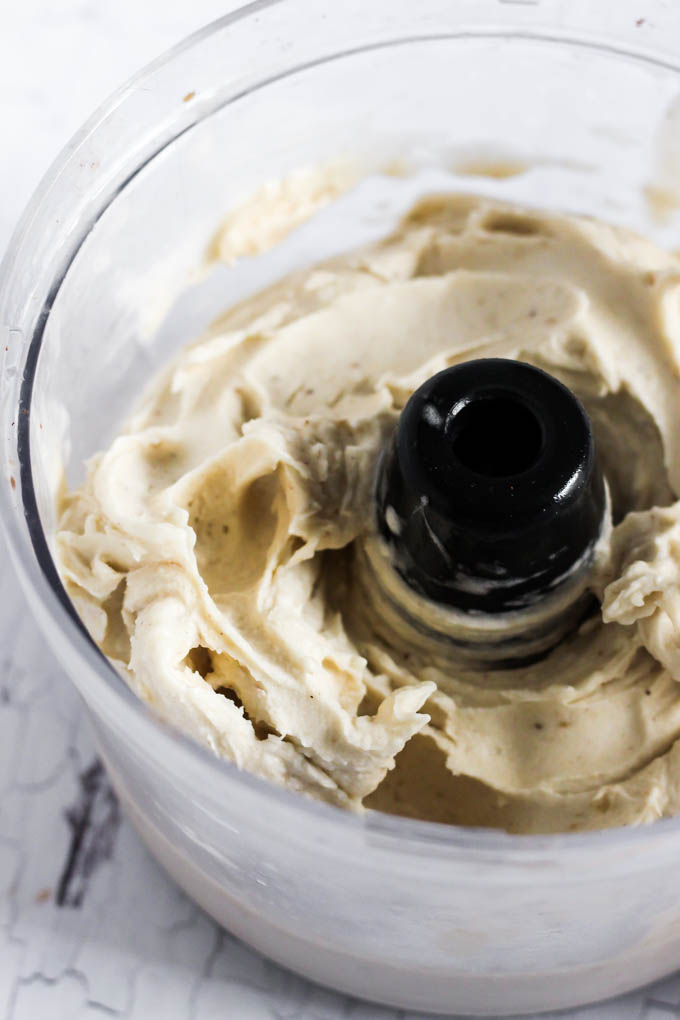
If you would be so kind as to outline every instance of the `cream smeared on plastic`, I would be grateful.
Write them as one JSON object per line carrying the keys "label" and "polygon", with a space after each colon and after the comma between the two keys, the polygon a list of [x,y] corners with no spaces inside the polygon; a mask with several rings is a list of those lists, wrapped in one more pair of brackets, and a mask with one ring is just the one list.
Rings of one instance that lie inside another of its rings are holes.
{"label": "cream smeared on plastic", "polygon": [[[136,691],[165,718],[238,765],[294,789],[348,808],[365,805],[414,817],[527,832],[592,828],[645,821],[680,810],[680,518],[674,494],[680,489],[680,260],[633,235],[596,222],[525,210],[470,197],[434,197],[419,204],[387,241],[294,275],[232,310],[158,379],[123,434],[91,462],[86,483],[64,499],[58,543],[62,576],[91,634]],[[354,573],[356,541],[369,525],[375,462],[410,393],[434,372],[452,363],[486,355],[522,358],[550,371],[574,390],[590,413],[611,494],[614,523],[610,549],[594,583],[603,608],[542,661],[523,669],[470,673],[448,652],[399,637],[363,597]]]}

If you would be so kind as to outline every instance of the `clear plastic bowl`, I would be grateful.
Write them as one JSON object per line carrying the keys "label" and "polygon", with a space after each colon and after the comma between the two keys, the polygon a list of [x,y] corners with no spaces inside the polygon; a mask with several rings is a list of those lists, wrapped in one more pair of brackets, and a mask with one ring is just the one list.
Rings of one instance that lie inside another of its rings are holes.
{"label": "clear plastic bowl", "polygon": [[[256,3],[206,29],[140,74],[101,109],[60,156],[27,209],[2,266],[0,284],[6,484],[2,486],[2,514],[13,559],[39,623],[88,706],[103,756],[128,814],[153,853],[192,897],[236,935],[284,965],[344,991],[410,1009],[482,1014],[564,1007],[618,993],[671,971],[680,959],[680,819],[637,829],[547,837],[516,837],[368,814],[358,817],[303,799],[237,770],[163,725],[130,692],[90,642],[62,590],[50,552],[55,523],[53,495],[62,457],[72,481],[81,475],[83,459],[109,439],[144,379],[227,304],[278,273],[386,230],[414,182],[374,173],[335,217],[332,209],[269,255],[234,267],[195,272],[220,217],[239,198],[294,167],[351,154],[375,169],[383,160],[421,167],[417,187],[465,188],[599,216],[636,227],[672,246],[676,227],[645,195],[646,184],[671,191],[679,55],[664,51],[677,37],[677,18],[667,4],[453,0],[286,0]],[[505,177],[471,174],[483,162],[527,164],[525,172]]]}

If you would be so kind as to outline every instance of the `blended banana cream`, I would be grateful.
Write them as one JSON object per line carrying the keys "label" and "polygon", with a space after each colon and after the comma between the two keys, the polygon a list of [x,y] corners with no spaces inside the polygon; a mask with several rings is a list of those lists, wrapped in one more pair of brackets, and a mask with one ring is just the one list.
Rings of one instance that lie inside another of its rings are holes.
{"label": "blended banana cream", "polygon": [[[291,276],[232,309],[158,378],[122,435],[90,463],[86,483],[63,499],[57,544],[62,578],[90,633],[137,694],[163,717],[223,757],[278,784],[347,808],[371,808],[416,818],[526,832],[570,831],[644,822],[680,811],[680,502],[680,259],[631,233],[595,221],[527,210],[472,197],[438,196],[419,202],[389,239]],[[592,581],[601,608],[539,662],[527,667],[483,672],[467,670],[444,646],[416,647],[381,625],[380,606],[368,603],[356,576],[356,544],[372,525],[376,462],[410,394],[436,371],[470,358],[511,357],[542,367],[570,387],[589,412],[611,497],[614,529]]]}

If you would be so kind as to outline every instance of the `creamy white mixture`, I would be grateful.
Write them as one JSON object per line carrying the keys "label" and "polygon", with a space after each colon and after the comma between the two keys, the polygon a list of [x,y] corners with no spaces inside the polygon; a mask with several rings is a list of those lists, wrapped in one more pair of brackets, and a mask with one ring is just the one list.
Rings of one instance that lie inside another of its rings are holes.
{"label": "creamy white mixture", "polygon": [[[86,483],[64,499],[57,542],[62,576],[89,631],[137,693],[169,721],[228,759],[275,782],[347,808],[372,807],[413,817],[526,832],[574,830],[648,821],[680,810],[680,510],[674,494],[680,492],[680,259],[625,231],[587,220],[523,210],[476,198],[445,196],[422,201],[387,241],[294,275],[230,311],[162,374],[121,436],[91,462]],[[602,609],[535,666],[488,673],[469,672],[443,649],[414,647],[386,629],[356,582],[356,543],[370,526],[376,460],[410,393],[428,377],[448,365],[479,356],[514,357],[541,366],[574,389],[591,416],[612,498],[614,525],[608,557],[593,581]]]}

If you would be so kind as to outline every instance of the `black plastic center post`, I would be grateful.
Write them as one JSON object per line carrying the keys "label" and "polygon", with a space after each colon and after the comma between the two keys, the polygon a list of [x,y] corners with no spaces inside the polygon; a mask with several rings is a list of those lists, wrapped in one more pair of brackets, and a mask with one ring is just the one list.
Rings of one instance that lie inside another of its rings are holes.
{"label": "black plastic center post", "polygon": [[589,419],[581,403],[562,383],[533,365],[504,359],[481,359],[457,365],[432,377],[412,395],[401,415],[395,438],[382,459],[377,488],[378,528],[391,547],[395,567],[412,589],[428,598],[464,611],[500,613],[532,606],[561,583],[590,553],[601,531],[606,497]]}
{"label": "black plastic center post", "polygon": [[450,421],[450,440],[454,456],[463,467],[484,476],[493,477],[506,477],[519,474],[529,469],[539,457],[543,442],[543,431],[536,413],[515,397],[489,395],[471,399],[462,405]]}

